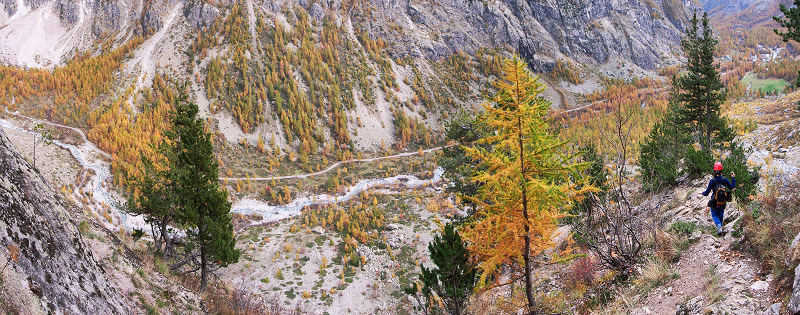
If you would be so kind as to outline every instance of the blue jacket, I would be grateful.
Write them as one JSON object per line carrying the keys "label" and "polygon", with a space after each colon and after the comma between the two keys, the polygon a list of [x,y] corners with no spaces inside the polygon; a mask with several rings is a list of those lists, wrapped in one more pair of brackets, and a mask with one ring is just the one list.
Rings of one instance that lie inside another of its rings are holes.
{"label": "blue jacket", "polygon": [[736,188],[736,179],[734,176],[732,179],[732,183],[727,180],[724,176],[718,176],[720,177],[715,177],[711,179],[706,190],[701,194],[706,197],[710,192],[713,200],[718,184],[723,185],[730,189]]}

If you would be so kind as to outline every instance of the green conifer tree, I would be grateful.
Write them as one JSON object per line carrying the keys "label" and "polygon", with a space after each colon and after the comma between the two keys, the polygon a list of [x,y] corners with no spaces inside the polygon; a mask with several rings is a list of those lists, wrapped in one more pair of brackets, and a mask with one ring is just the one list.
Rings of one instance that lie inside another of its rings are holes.
{"label": "green conifer tree", "polygon": [[686,35],[681,43],[687,58],[687,70],[673,78],[673,90],[670,99],[670,109],[663,119],[655,125],[649,136],[642,145],[638,164],[642,167],[642,178],[647,189],[656,190],[659,186],[674,184],[679,175],[679,162],[683,160],[683,171],[693,176],[707,174],[715,161],[724,160],[724,164],[732,166],[731,170],[735,171],[740,182],[748,186],[738,188],[734,195],[741,198],[749,195],[754,190],[752,185],[759,180],[757,170],[748,170],[744,150],[734,139],[735,134],[720,113],[720,108],[726,97],[713,56],[717,41],[709,24],[709,20],[705,12],[701,22],[695,12],[686,31]]}
{"label": "green conifer tree", "polygon": [[[466,113],[460,113],[447,124],[445,130],[446,136],[449,141],[453,141],[456,145],[442,148],[442,154],[437,159],[437,164],[441,166],[445,171],[443,177],[449,182],[445,189],[446,191],[463,197],[472,197],[477,194],[480,184],[471,178],[478,167],[478,162],[467,156],[464,147],[471,147],[475,145],[474,142],[488,134],[488,131],[478,122],[476,118],[468,116]],[[470,215],[476,211],[477,204],[465,198],[464,202],[472,207],[472,211]]]}
{"label": "green conifer tree", "polygon": [[[714,64],[714,52],[716,48],[717,41],[709,24],[707,13],[703,14],[702,21],[698,21],[696,11],[687,30],[686,36],[681,43],[687,58],[687,71],[674,80],[674,88],[679,91],[675,94],[675,101],[681,105],[677,110],[675,118],[675,123],[686,126],[690,129],[691,140],[699,144],[699,151],[692,154],[702,155],[702,171],[708,168],[705,160],[712,161],[713,150],[720,150],[733,139],[734,134],[720,115],[720,107],[726,98],[720,78],[717,65]],[[700,22],[703,28],[697,27]],[[688,170],[695,174],[693,169]]]}
{"label": "green conifer tree", "polygon": [[135,215],[144,215],[146,223],[151,224],[151,233],[154,239],[156,252],[169,257],[173,252],[173,245],[172,238],[169,232],[169,225],[173,223],[176,215],[177,207],[174,191],[169,180],[169,171],[158,171],[151,160],[142,155],[141,159],[144,170],[141,177],[136,178],[132,177],[128,179],[132,189],[126,204],[126,212]]}
{"label": "green conifer tree", "polygon": [[[433,241],[428,246],[431,259],[436,267],[429,269],[425,267],[421,267],[420,279],[422,283],[420,290],[426,301],[421,303],[426,312],[434,298],[439,298],[448,314],[458,315],[463,313],[469,298],[476,283],[476,277],[477,273],[469,261],[469,253],[466,242],[464,242],[452,224],[448,223],[444,228],[442,234],[435,236]],[[417,292],[416,287],[405,288],[406,293],[416,296]]]}
{"label": "green conifer tree", "polygon": [[198,111],[197,105],[186,101],[184,96],[177,104],[173,118],[174,131],[178,141],[173,143],[177,151],[176,159],[171,171],[177,197],[181,210],[178,214],[180,222],[184,223],[189,239],[189,250],[197,249],[199,253],[202,289],[206,287],[209,273],[216,267],[224,267],[239,260],[239,253],[236,249],[230,212],[231,204],[227,200],[227,192],[219,188],[218,165],[214,158],[210,135],[205,132],[203,120],[195,117]]}

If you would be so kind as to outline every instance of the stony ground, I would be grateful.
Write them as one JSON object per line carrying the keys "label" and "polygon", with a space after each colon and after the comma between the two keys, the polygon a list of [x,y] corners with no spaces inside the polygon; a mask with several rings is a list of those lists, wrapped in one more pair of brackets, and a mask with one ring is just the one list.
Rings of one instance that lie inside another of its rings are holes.
{"label": "stony ground", "polygon": [[409,313],[410,305],[401,289],[417,279],[420,264],[429,264],[427,245],[438,228],[435,217],[446,221],[445,208],[431,208],[429,204],[442,202],[441,197],[435,197],[433,191],[412,191],[407,194],[380,196],[378,205],[382,210],[386,219],[386,227],[370,231],[380,235],[376,244],[357,244],[356,251],[361,258],[359,263],[347,262],[339,248],[345,241],[343,234],[329,228],[303,226],[302,217],[282,221],[276,224],[243,228],[237,232],[237,246],[244,251],[239,262],[221,271],[221,278],[235,288],[243,288],[255,294],[279,299],[285,306],[296,308],[312,314],[398,314]]}
{"label": "stony ground", "polygon": [[717,236],[714,230],[714,225],[705,207],[708,197],[701,196],[697,193],[704,190],[708,177],[690,182],[676,189],[672,201],[664,215],[672,219],[668,223],[681,222],[692,222],[700,226],[689,239],[695,243],[681,253],[679,261],[671,266],[670,272],[679,276],[651,290],[632,310],[631,314],[673,314],[680,310],[687,314],[760,314],[771,306],[774,297],[771,288],[772,278],[763,276],[770,272],[761,270],[756,260],[748,254],[731,248],[741,241],[737,233],[732,233],[742,212],[736,203],[730,204],[726,210],[724,231],[728,232],[721,236]]}

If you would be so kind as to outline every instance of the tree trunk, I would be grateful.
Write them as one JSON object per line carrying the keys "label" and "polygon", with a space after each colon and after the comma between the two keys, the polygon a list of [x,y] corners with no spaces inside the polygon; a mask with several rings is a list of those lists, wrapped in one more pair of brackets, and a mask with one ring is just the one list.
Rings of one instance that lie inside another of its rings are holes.
{"label": "tree trunk", "polygon": [[525,178],[524,149],[523,144],[521,116],[518,120],[519,145],[521,173],[522,199],[524,225],[524,248],[523,257],[525,266],[524,267],[526,296],[528,301],[528,306],[529,314],[536,314],[532,283],[533,282],[532,275],[530,253],[530,233],[527,204],[527,196]]}
{"label": "tree trunk", "polygon": [[[161,238],[164,244],[164,248],[161,254],[167,255],[171,254],[172,250],[172,241],[168,233],[168,227],[169,217],[168,215],[164,215],[161,220]],[[160,244],[159,247],[160,249]]]}
{"label": "tree trunk", "polygon": [[207,286],[208,278],[208,265],[206,257],[206,250],[203,238],[202,228],[198,228],[199,235],[198,233],[199,239],[200,248],[201,270],[201,291],[205,291]]}

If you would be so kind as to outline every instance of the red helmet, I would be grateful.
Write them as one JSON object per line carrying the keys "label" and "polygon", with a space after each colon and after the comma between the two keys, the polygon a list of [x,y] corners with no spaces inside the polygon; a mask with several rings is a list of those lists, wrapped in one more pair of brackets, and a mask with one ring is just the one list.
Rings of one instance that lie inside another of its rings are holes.
{"label": "red helmet", "polygon": [[713,167],[713,170],[716,171],[721,171],[723,170],[723,166],[722,163],[718,162],[716,162]]}

